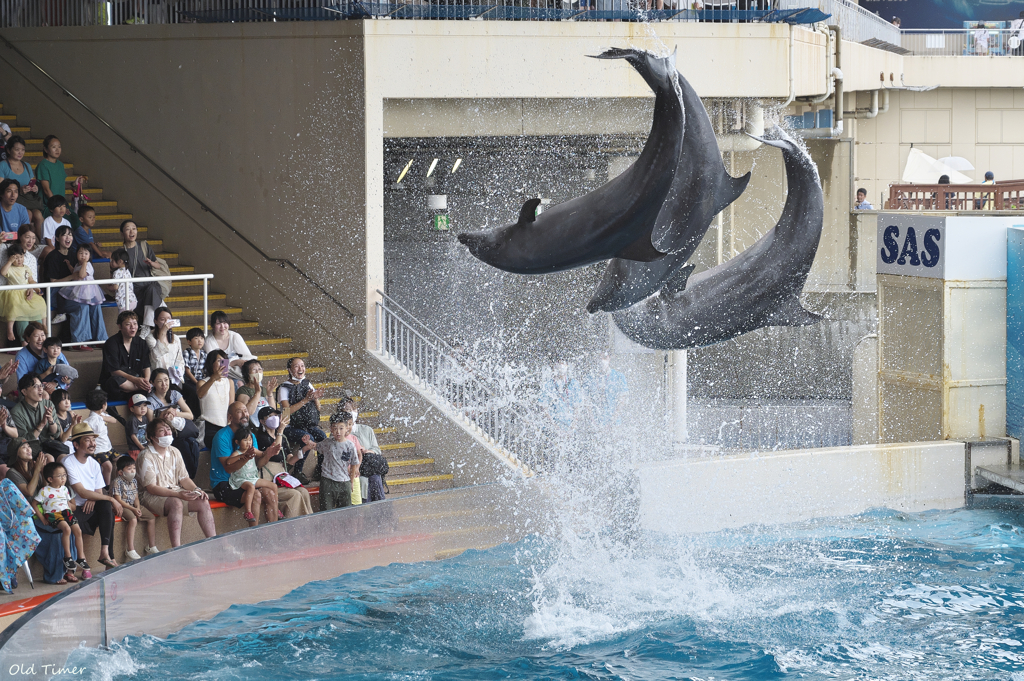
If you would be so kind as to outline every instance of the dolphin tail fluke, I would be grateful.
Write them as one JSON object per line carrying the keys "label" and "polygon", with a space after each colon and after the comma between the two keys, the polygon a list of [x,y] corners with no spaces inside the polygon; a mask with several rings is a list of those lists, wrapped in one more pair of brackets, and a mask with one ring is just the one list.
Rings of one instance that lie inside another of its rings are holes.
{"label": "dolphin tail fluke", "polygon": [[796,296],[790,296],[786,300],[773,314],[768,325],[775,326],[806,326],[815,324],[825,319],[823,316],[806,310],[801,304]]}
{"label": "dolphin tail fluke", "polygon": [[751,178],[751,172],[749,172],[740,177],[734,177],[728,176],[720,186],[715,198],[715,204],[714,213],[716,215],[739,198],[743,193],[747,187]]}
{"label": "dolphin tail fluke", "polygon": [[519,224],[533,223],[536,219],[536,211],[542,200],[538,198],[534,198],[526,201],[522,206],[519,218]]}

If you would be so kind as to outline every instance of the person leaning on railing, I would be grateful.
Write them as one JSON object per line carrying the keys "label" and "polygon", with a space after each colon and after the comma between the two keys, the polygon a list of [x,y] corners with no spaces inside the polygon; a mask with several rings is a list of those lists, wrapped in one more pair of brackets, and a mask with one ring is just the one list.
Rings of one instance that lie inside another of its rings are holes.
{"label": "person leaning on railing", "polygon": [[[92,304],[80,302],[55,293],[50,298],[54,310],[68,315],[72,340],[78,343],[108,339],[101,307],[102,301]],[[73,241],[73,232],[70,226],[63,225],[55,231],[56,247],[43,261],[41,275],[44,281],[54,283],[59,282],[84,281],[90,277],[91,267],[82,266],[76,269],[77,255],[70,252]]]}

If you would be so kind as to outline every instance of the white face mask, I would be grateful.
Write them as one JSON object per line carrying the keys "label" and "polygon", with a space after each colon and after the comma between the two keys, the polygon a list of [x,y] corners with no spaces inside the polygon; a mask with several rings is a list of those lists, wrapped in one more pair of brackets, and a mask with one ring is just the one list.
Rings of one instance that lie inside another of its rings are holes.
{"label": "white face mask", "polygon": [[356,423],[358,415],[358,411],[351,411],[350,414],[352,415],[353,423],[354,424]]}
{"label": "white face mask", "polygon": [[259,371],[254,374],[257,384],[261,384],[263,380],[263,371]]}
{"label": "white face mask", "polygon": [[280,416],[275,414],[267,417],[266,420],[266,424],[267,428],[273,430],[277,428],[280,424]]}
{"label": "white face mask", "polygon": [[136,474],[135,472],[128,473],[125,469],[121,473],[121,477],[125,480],[129,482],[135,478]]}
{"label": "white face mask", "polygon": [[168,447],[172,445],[173,440],[173,436],[162,436],[156,439],[159,446],[164,447]]}

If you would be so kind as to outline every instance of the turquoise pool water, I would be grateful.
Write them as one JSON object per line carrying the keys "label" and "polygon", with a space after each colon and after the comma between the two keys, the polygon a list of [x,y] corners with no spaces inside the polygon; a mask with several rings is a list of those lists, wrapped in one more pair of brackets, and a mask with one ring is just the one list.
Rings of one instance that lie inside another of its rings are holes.
{"label": "turquoise pool water", "polygon": [[635,679],[1024,679],[1024,516],[1006,512],[961,510],[912,514],[883,511],[774,528],[751,528],[681,539],[645,535],[617,543],[605,535],[564,533],[557,541],[539,537],[445,561],[383,567],[304,586],[278,601],[233,607],[209,621],[198,622],[165,639],[129,637],[108,651],[79,649],[70,661],[89,670],[82,678],[133,679]]}

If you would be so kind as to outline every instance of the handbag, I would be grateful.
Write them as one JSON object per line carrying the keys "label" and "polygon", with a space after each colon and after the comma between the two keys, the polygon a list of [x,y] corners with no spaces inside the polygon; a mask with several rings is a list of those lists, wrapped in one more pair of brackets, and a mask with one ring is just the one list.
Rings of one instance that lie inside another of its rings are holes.
{"label": "handbag", "polygon": [[302,486],[301,482],[293,476],[285,472],[281,472],[274,476],[274,482],[279,487],[291,489],[295,489]]}
{"label": "handbag", "polygon": [[[152,276],[172,276],[168,264],[164,259],[158,257],[154,257],[155,266],[151,267]],[[165,298],[170,294],[173,284],[171,280],[160,280],[159,283],[162,293],[161,298]],[[148,252],[150,248],[147,241],[143,241],[144,252]]]}

